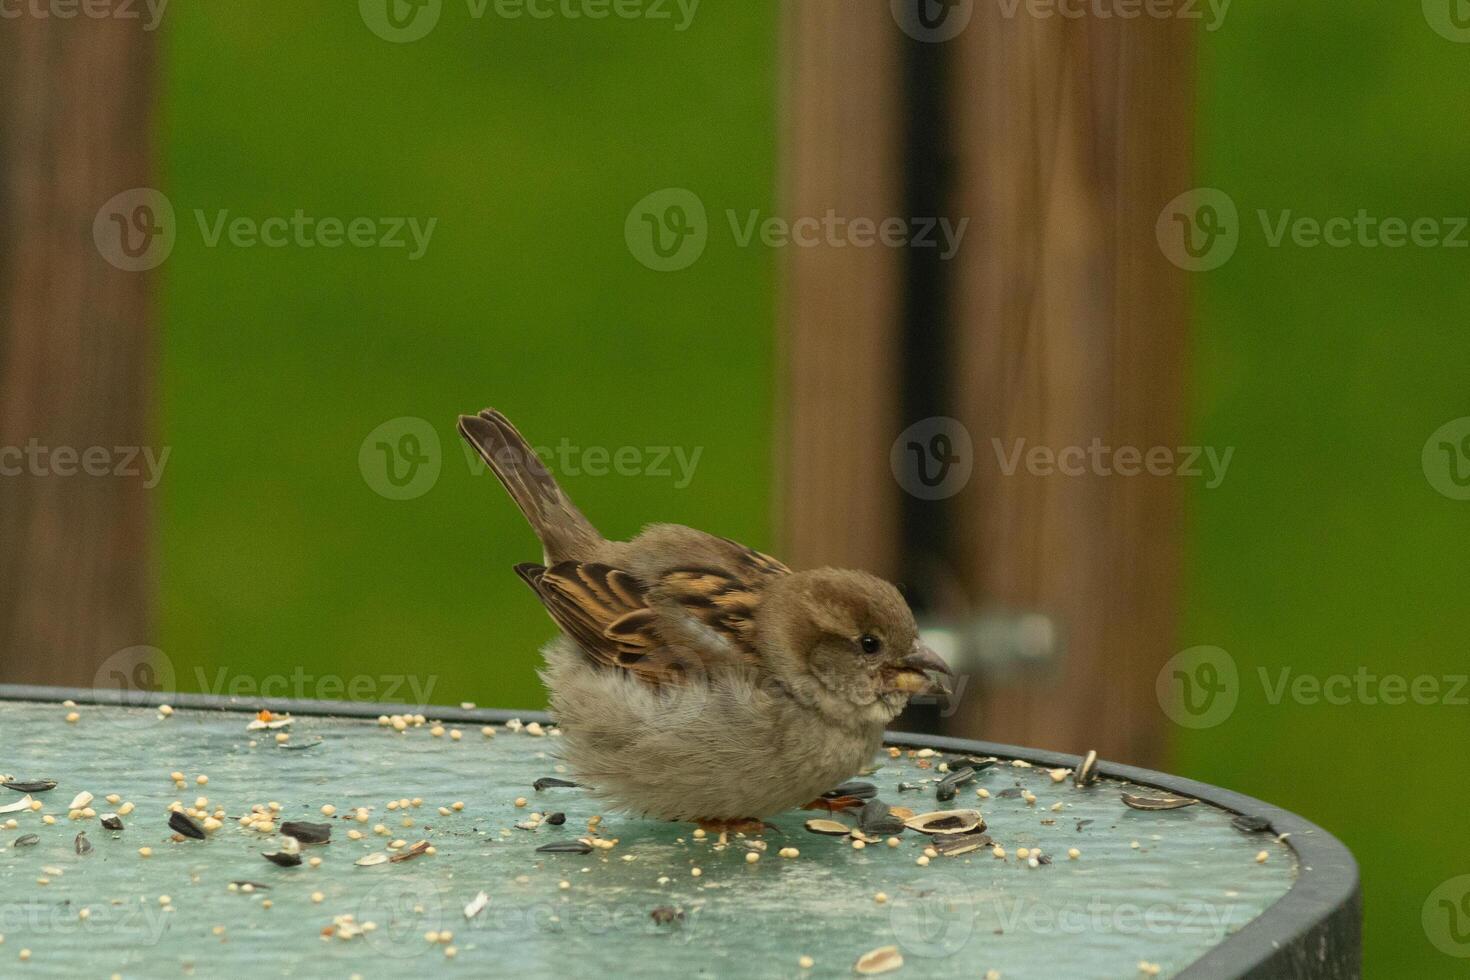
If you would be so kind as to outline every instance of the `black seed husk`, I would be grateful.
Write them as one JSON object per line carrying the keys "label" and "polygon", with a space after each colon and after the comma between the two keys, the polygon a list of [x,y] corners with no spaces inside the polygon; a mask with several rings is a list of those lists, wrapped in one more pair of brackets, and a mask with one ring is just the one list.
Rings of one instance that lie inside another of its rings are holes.
{"label": "black seed husk", "polygon": [[283,835],[294,838],[303,844],[324,844],[330,841],[332,827],[327,823],[315,823],[303,821],[287,821],[281,824],[280,831]]}
{"label": "black seed husk", "polygon": [[554,777],[540,777],[533,784],[533,789],[538,792],[549,788],[575,788],[579,786],[576,782]]}
{"label": "black seed husk", "polygon": [[930,845],[943,856],[954,856],[975,851],[981,848],[994,846],[994,841],[988,834],[981,832],[952,835],[937,835],[932,838]]}
{"label": "black seed husk", "polygon": [[900,782],[897,788],[899,792],[910,791],[917,791],[925,789],[925,783],[905,782]]}
{"label": "black seed husk", "polygon": [[0,784],[9,789],[24,793],[38,793],[50,791],[57,786],[56,780],[44,779],[32,781],[11,781]]}
{"label": "black seed husk", "polygon": [[999,798],[1017,798],[1021,796],[1023,791],[1020,787],[1010,787],[999,791],[995,795]]}
{"label": "black seed husk", "polygon": [[877,789],[874,784],[860,781],[845,782],[821,795],[823,799],[835,799],[843,797],[851,797],[859,799],[870,799],[876,795]]}
{"label": "black seed husk", "polygon": [[975,770],[969,766],[951,772],[941,779],[937,787],[936,796],[939,801],[946,802],[954,799],[958,788],[975,779]]}
{"label": "black seed husk", "polygon": [[298,853],[272,852],[270,853],[263,853],[262,856],[273,863],[283,867],[292,867],[302,865],[302,856]]}
{"label": "black seed husk", "polygon": [[172,811],[168,823],[169,827],[183,836],[199,840],[205,839],[206,835],[200,824],[181,811]]}
{"label": "black seed husk", "polygon": [[545,822],[554,826],[559,826],[564,824],[566,820],[566,815],[562,812],[554,812],[545,817]]}
{"label": "black seed husk", "polygon": [[124,825],[120,817],[115,814],[108,814],[101,818],[101,825],[106,829],[114,831],[120,831],[124,829]]}
{"label": "black seed husk", "polygon": [[877,836],[900,835],[906,828],[902,820],[892,814],[889,806],[881,800],[875,798],[864,805],[858,814],[859,828],[866,834]]}
{"label": "black seed husk", "polygon": [[75,850],[78,855],[84,855],[89,853],[93,850],[93,846],[84,832],[79,832],[74,841],[74,846]]}
{"label": "black seed husk", "polygon": [[536,852],[547,853],[559,853],[588,854],[594,849],[591,845],[581,841],[565,841],[546,844],[536,848]]}
{"label": "black seed husk", "polygon": [[13,847],[22,847],[33,846],[39,843],[40,837],[35,834],[25,834],[18,838],[13,843]]}
{"label": "black seed husk", "polygon": [[1231,826],[1243,833],[1259,833],[1271,830],[1271,823],[1269,819],[1258,816],[1241,814],[1232,819]]}
{"label": "black seed husk", "polygon": [[246,880],[234,880],[230,883],[239,886],[249,885],[256,889],[266,889],[268,890],[272,887],[268,884]]}
{"label": "black seed husk", "polygon": [[324,739],[322,737],[318,737],[313,740],[305,740],[298,742],[278,743],[277,748],[284,750],[298,751],[311,749],[323,743]]}

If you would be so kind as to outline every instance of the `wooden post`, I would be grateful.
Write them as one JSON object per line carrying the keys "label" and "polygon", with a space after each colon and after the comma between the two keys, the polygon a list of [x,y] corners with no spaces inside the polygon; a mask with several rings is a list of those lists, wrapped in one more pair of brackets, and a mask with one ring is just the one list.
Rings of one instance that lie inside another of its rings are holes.
{"label": "wooden post", "polygon": [[69,454],[104,446],[113,470],[123,464],[118,448],[157,447],[151,435],[153,351],[147,320],[148,275],[119,269],[103,258],[92,236],[97,210],[118,192],[151,184],[152,104],[156,38],[136,20],[77,16],[64,20],[25,12],[0,26],[0,451],[15,449],[0,460],[0,681],[91,685],[97,665],[117,650],[149,641],[152,576],[149,542],[152,497],[144,476],[87,475]]}
{"label": "wooden post", "polygon": [[[888,469],[888,448],[899,430],[902,364],[901,255],[891,248],[823,244],[787,247],[782,255],[781,365],[784,369],[779,503],[784,556],[799,568],[829,564],[865,568],[893,577],[900,566],[900,492]],[[827,215],[878,220],[902,214],[902,71],[897,30],[886,3],[851,4],[845,0],[803,0],[787,4],[784,29],[783,213],[793,219]]]}
{"label": "wooden post", "polygon": [[1062,628],[1064,651],[1055,667],[989,683],[964,706],[958,726],[964,734],[1073,752],[1096,747],[1104,757],[1149,767],[1161,761],[1163,718],[1153,690],[1156,672],[1175,650],[1182,486],[1179,476],[1039,475],[1022,463],[1012,476],[1004,475],[996,447],[1009,454],[1021,438],[1027,447],[1177,447],[1181,444],[1189,314],[1187,277],[1160,252],[1154,225],[1166,203],[1192,186],[1193,20],[1035,18],[1023,3],[1008,18],[997,4],[975,4],[974,21],[957,39],[954,104],[959,177],[956,213],[972,217],[971,235],[956,262],[956,414],[975,439],[975,478],[956,500],[957,549],[965,590],[972,602],[1041,610]]}

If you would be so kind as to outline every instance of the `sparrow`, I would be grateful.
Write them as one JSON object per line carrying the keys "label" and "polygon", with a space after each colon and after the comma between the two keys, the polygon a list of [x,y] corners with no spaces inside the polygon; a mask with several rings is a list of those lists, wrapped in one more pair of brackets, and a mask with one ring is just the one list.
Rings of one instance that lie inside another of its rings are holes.
{"label": "sparrow", "polygon": [[562,758],[577,781],[610,807],[646,817],[696,822],[709,829],[759,831],[763,818],[811,802],[870,765],[887,725],[915,694],[940,691],[927,672],[952,673],[943,660],[920,643],[914,615],[896,587],[864,571],[830,568],[794,571],[777,559],[723,537],[678,524],[652,523],[629,541],[606,540],[572,503],[526,440],[498,410],[459,417],[458,428],[503,485],[542,543],[543,560],[513,566],[562,633],[545,648],[541,677],[562,735]]}

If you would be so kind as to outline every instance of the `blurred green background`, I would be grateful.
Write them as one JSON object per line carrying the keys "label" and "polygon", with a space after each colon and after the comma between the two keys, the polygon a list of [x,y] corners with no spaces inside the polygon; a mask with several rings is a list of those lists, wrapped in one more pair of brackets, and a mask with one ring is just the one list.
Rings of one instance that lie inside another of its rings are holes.
{"label": "blurred green background", "polygon": [[[168,29],[163,164],[181,228],[164,292],[163,429],[173,449],[162,521],[162,641],[183,689],[208,688],[220,674],[291,674],[311,649],[321,666],[348,675],[413,675],[432,701],[540,708],[545,700],[533,668],[551,622],[510,566],[540,557],[539,545],[494,478],[462,453],[455,417],[491,405],[508,413],[536,446],[672,447],[701,452],[689,487],[672,476],[566,477],[569,493],[606,534],[626,537],[649,519],[684,520],[769,548],[775,262],[764,248],[736,249],[728,235],[713,235],[701,261],[677,276],[652,271],[633,259],[623,238],[624,217],[635,202],[663,186],[690,186],[712,205],[770,210],[775,178],[775,7],[770,3],[709,5],[683,34],[671,22],[472,19],[463,4],[447,3],[436,29],[417,43],[390,44],[368,32],[354,3],[307,0],[282,17],[278,3],[179,4]],[[192,210],[262,218],[300,207],[317,216],[408,215],[439,219],[423,258],[411,262],[405,250],[206,247]],[[431,421],[443,445],[443,471],[430,492],[405,502],[378,496],[358,469],[359,444],[381,423],[406,415]],[[239,446],[270,446],[268,453],[241,455]]]}
{"label": "blurred green background", "polygon": [[1259,672],[1266,669],[1274,690],[1285,667],[1295,675],[1376,674],[1464,676],[1468,664],[1463,636],[1448,627],[1463,617],[1470,574],[1470,508],[1435,491],[1421,467],[1420,448],[1441,424],[1470,414],[1465,323],[1470,304],[1470,252],[1462,248],[1270,247],[1256,212],[1310,216],[1446,217],[1467,215],[1470,129],[1447,115],[1449,92],[1463,92],[1470,75],[1470,44],[1454,44],[1428,29],[1419,4],[1353,5],[1301,0],[1290,4],[1234,5],[1222,30],[1200,34],[1200,183],[1230,193],[1241,213],[1241,246],[1226,266],[1197,278],[1193,429],[1200,444],[1238,447],[1227,479],[1214,491],[1192,486],[1188,588],[1181,648],[1203,643],[1227,649],[1240,668],[1240,702],[1228,722],[1205,731],[1176,730],[1175,769],[1308,815],[1349,844],[1362,866],[1365,901],[1366,976],[1447,977],[1470,972],[1425,941],[1419,922],[1422,905],[1437,884],[1470,869],[1469,807],[1470,706],[1400,705],[1271,703]]}
{"label": "blurred green background", "polygon": [[[467,462],[452,427],[456,414],[495,404],[537,444],[702,448],[692,485],[666,477],[564,479],[573,496],[606,533],[625,536],[649,517],[696,523],[759,546],[772,546],[775,259],[714,233],[702,261],[676,277],[649,271],[631,257],[621,235],[628,207],[658,187],[689,186],[712,207],[772,211],[777,159],[777,10],[771,1],[703,5],[687,33],[668,23],[473,19],[452,3],[427,39],[400,46],[370,35],[352,3],[299,0],[290,12],[253,0],[170,9],[162,158],[181,229],[163,293],[163,427],[171,458],[161,518],[162,640],[184,690],[213,690],[220,675],[291,674],[310,649],[341,674],[433,679],[424,700],[536,707],[544,702],[532,668],[551,625],[509,566],[539,557],[534,539],[492,478]],[[1222,487],[1192,490],[1183,647],[1210,643],[1230,651],[1241,671],[1241,703],[1227,722],[1202,732],[1174,728],[1176,770],[1296,809],[1342,837],[1364,864],[1368,976],[1450,976],[1456,963],[1427,943],[1418,923],[1422,901],[1440,880],[1470,870],[1465,760],[1470,714],[1465,707],[1271,704],[1257,672],[1451,674],[1466,670],[1457,622],[1470,576],[1470,509],[1433,491],[1419,465],[1423,440],[1445,421],[1469,414],[1463,321],[1470,299],[1465,250],[1269,247],[1257,214],[1420,216],[1466,214],[1470,140],[1455,101],[1470,74],[1470,48],[1429,31],[1419,6],[1297,3],[1232,6],[1221,30],[1200,33],[1200,183],[1225,190],[1241,210],[1240,250],[1224,268],[1198,276],[1192,441],[1237,450]],[[426,255],[413,262],[401,251],[206,248],[192,209],[264,217],[298,207],[318,216],[407,215],[439,219]],[[443,444],[443,471],[430,492],[407,502],[384,499],[358,471],[358,447],[378,424],[404,415],[430,420]]]}

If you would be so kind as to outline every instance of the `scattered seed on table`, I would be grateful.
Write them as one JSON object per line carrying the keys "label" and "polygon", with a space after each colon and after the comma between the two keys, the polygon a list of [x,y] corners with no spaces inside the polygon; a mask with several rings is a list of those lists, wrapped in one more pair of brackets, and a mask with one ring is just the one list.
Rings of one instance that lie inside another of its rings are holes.
{"label": "scattered seed on table", "polygon": [[74,724],[79,720],[80,716],[78,712],[72,711],[65,716],[65,721],[70,724]]}
{"label": "scattered seed on table", "polygon": [[1003,859],[1006,857],[1006,851],[1001,845],[997,845],[992,848],[992,853],[996,858]]}
{"label": "scattered seed on table", "polygon": [[527,804],[528,800],[524,797],[517,797],[514,801],[514,806],[518,808],[524,808]]}
{"label": "scattered seed on table", "polygon": [[139,848],[138,852],[140,856],[146,858],[152,856],[152,851],[151,847],[146,846]]}
{"label": "scattered seed on table", "polygon": [[760,858],[759,852],[755,851],[748,851],[745,856],[745,861],[752,864],[758,862]]}
{"label": "scattered seed on table", "polygon": [[1074,847],[1068,850],[1068,858],[1074,860],[1080,858],[1081,854],[1080,850]]}
{"label": "scattered seed on table", "polygon": [[[810,970],[815,964],[814,958],[809,955],[801,955],[798,960],[799,967],[804,970]],[[893,749],[892,751],[896,753],[898,749]]]}
{"label": "scattered seed on table", "polygon": [[451,804],[451,809],[455,811],[463,811],[466,805],[461,801],[457,801]]}
{"label": "scattered seed on table", "polygon": [[162,704],[157,709],[159,714],[165,717],[171,716],[174,712],[173,707],[167,704]]}
{"label": "scattered seed on table", "polygon": [[916,860],[916,864],[920,866],[927,866],[930,862],[930,858],[926,855],[920,855]]}
{"label": "scattered seed on table", "polygon": [[888,901],[888,897],[885,892],[879,891],[874,894],[874,901],[878,904],[883,904]]}
{"label": "scattered seed on table", "polygon": [[1255,859],[1256,863],[1265,863],[1269,858],[1269,853],[1263,849],[1256,855]]}
{"label": "scattered seed on table", "polygon": [[702,876],[702,869],[696,866],[696,867],[691,868],[691,876],[696,877],[696,878]]}
{"label": "scattered seed on table", "polygon": [[794,847],[785,847],[778,850],[778,855],[785,859],[793,859],[799,857],[799,850]]}
{"label": "scattered seed on table", "polygon": [[857,973],[863,975],[873,975],[890,972],[903,967],[904,960],[897,946],[890,945],[877,948],[866,953],[859,957],[855,964],[854,968]]}
{"label": "scattered seed on table", "polygon": [[451,740],[458,741],[462,739],[462,732],[457,729],[452,729],[449,733]]}

